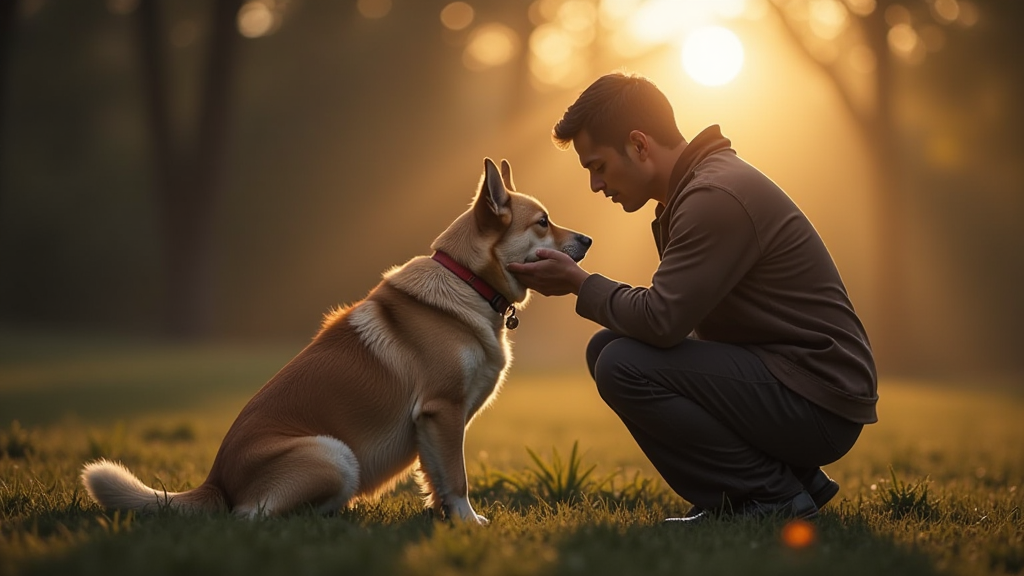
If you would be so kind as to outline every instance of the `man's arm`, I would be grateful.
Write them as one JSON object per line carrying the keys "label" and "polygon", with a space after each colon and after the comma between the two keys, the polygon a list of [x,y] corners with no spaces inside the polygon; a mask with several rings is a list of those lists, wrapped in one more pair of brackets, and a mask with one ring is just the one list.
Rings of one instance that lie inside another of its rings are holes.
{"label": "man's arm", "polygon": [[527,286],[545,295],[578,294],[576,313],[624,335],[658,347],[671,347],[684,340],[702,319],[735,285],[758,258],[759,248],[750,217],[735,198],[721,190],[708,189],[689,195],[685,212],[679,208],[670,223],[670,238],[650,287],[633,287],[581,269],[566,255],[545,249],[537,254],[546,260],[528,264],[510,264],[509,269]]}
{"label": "man's arm", "polygon": [[536,254],[540,261],[528,263],[512,263],[508,265],[508,270],[514,274],[527,287],[545,296],[556,296],[565,295],[570,293],[578,295],[582,284],[590,274],[584,270],[568,255],[559,251],[548,249],[538,249]]}
{"label": "man's arm", "polygon": [[653,275],[650,287],[634,287],[594,274],[582,289],[576,307],[576,313],[618,333],[658,347],[672,347],[685,340],[701,321],[733,288],[754,264],[760,252],[752,221],[744,208],[736,198],[722,189],[702,188],[674,201],[685,205],[674,206],[668,224],[668,239],[664,248],[660,265]]}

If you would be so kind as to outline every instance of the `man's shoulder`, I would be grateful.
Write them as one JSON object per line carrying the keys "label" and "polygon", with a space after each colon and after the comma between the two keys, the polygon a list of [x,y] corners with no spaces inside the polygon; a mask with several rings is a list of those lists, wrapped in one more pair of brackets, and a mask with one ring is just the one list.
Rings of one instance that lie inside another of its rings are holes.
{"label": "man's shoulder", "polygon": [[682,210],[694,210],[700,207],[709,208],[715,204],[724,203],[729,204],[728,197],[745,204],[743,197],[750,188],[762,184],[755,176],[761,173],[739,158],[732,149],[726,149],[711,155],[704,159],[695,167],[691,178],[670,197],[665,211],[667,216]]}
{"label": "man's shoulder", "polygon": [[779,185],[758,169],[730,150],[731,153],[718,153],[710,156],[697,166],[693,177],[682,190],[671,199],[681,203],[698,192],[717,192],[729,195],[750,211],[761,213],[766,211],[788,213],[800,210]]}
{"label": "man's shoulder", "polygon": [[736,154],[734,150],[728,149],[709,156],[695,168],[693,177],[684,189],[707,187],[718,187],[729,191],[742,193],[746,189],[752,186],[775,185],[765,174]]}

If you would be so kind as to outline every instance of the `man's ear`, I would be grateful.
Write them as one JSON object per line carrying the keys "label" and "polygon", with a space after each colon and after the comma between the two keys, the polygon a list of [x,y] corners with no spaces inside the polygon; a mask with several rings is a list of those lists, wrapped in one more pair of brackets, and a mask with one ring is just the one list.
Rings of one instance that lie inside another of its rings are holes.
{"label": "man's ear", "polygon": [[514,185],[512,175],[510,163],[507,160],[503,159],[501,161],[501,175],[505,188],[511,191],[515,191],[516,189]]}
{"label": "man's ear", "polygon": [[510,197],[497,167],[490,158],[484,158],[484,171],[481,182],[481,187],[474,204],[474,213],[478,226],[482,229],[503,229],[511,222],[511,211],[509,207]]}
{"label": "man's ear", "polygon": [[627,155],[635,154],[640,161],[644,161],[648,158],[650,151],[650,141],[648,136],[640,130],[633,130],[628,134],[627,149]]}

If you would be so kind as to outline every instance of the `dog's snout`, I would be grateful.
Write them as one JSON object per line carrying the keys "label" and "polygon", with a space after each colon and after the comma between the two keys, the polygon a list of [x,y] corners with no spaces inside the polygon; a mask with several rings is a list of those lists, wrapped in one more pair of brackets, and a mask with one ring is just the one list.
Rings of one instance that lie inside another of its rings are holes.
{"label": "dog's snout", "polygon": [[571,257],[577,262],[582,261],[593,241],[590,237],[579,233],[574,233],[571,237],[572,241],[567,244],[562,250]]}

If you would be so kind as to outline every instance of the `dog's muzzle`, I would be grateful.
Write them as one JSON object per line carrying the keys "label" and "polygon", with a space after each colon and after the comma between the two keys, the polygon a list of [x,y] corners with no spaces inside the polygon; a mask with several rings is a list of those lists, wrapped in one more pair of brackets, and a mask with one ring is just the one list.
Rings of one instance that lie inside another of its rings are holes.
{"label": "dog's muzzle", "polygon": [[562,251],[571,257],[574,261],[579,262],[585,257],[586,253],[593,242],[591,238],[582,234],[574,234],[573,242],[564,247]]}

